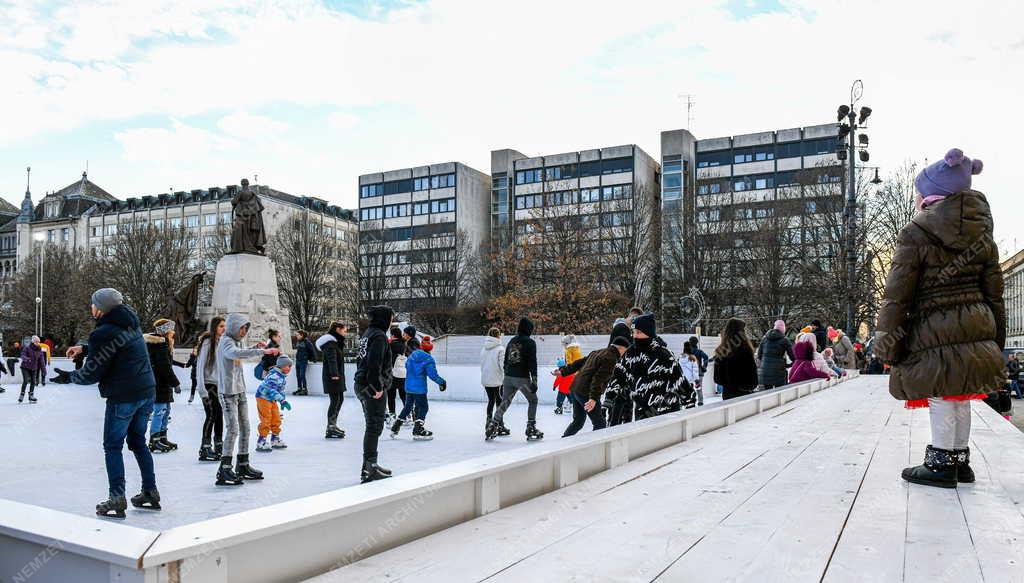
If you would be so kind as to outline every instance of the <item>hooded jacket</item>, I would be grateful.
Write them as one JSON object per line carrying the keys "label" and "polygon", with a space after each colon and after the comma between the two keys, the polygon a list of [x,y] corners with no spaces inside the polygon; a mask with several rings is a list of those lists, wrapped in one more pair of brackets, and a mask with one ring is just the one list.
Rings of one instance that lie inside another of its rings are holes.
{"label": "hooded jacket", "polygon": [[145,343],[143,339],[138,318],[133,310],[127,306],[119,305],[97,319],[96,327],[89,336],[87,347],[88,356],[82,368],[70,373],[70,381],[76,384],[89,384],[98,383],[101,396],[115,403],[133,402],[154,397],[156,383]]}
{"label": "hooded jacket", "polygon": [[481,382],[484,387],[498,387],[502,385],[504,380],[504,362],[505,348],[498,337],[487,336],[484,341],[484,345],[481,351]]}
{"label": "hooded jacket", "polygon": [[780,330],[772,329],[763,337],[757,351],[758,371],[761,385],[781,386],[787,384],[787,368],[795,359],[792,346],[787,337]]}
{"label": "hooded jacket", "polygon": [[202,400],[210,396],[205,385],[211,385],[216,387],[218,383],[217,365],[216,358],[213,363],[209,363],[209,351],[215,348],[212,343],[216,341],[213,336],[209,336],[201,341],[198,353],[195,367],[196,375],[196,386]]}
{"label": "hooded jacket", "polygon": [[427,394],[427,379],[428,377],[439,385],[446,385],[446,381],[437,372],[435,360],[431,355],[422,349],[418,349],[413,351],[408,357],[405,365],[407,374],[405,384],[405,389],[407,394]]}
{"label": "hooded jacket", "polygon": [[225,395],[235,395],[244,393],[246,389],[242,364],[241,360],[257,358],[263,355],[263,350],[255,348],[249,349],[242,348],[239,335],[241,328],[249,323],[248,318],[241,314],[233,313],[227,315],[225,323],[225,332],[221,337],[217,349],[216,357],[217,365],[217,383],[220,394]]}
{"label": "hooded jacket", "polygon": [[357,369],[354,378],[357,392],[363,389],[371,393],[382,392],[389,388],[391,377],[391,359],[387,339],[387,332],[390,327],[394,312],[388,306],[375,306],[368,309],[369,324],[359,341],[357,356]]}
{"label": "hooded jacket", "polygon": [[297,341],[295,348],[295,363],[305,363],[315,361],[316,357],[316,349],[313,342],[307,337]]}
{"label": "hooded jacket", "polygon": [[748,342],[744,341],[726,357],[716,356],[714,370],[714,382],[730,389],[741,391],[752,391],[758,386],[758,368],[753,349]]}
{"label": "hooded jacket", "polygon": [[797,342],[793,350],[796,359],[790,368],[789,373],[789,383],[796,383],[816,379],[830,379],[829,374],[820,370],[814,363],[816,352],[816,337],[813,341],[806,339]]}
{"label": "hooded jacket", "polygon": [[692,407],[696,401],[696,394],[691,384],[682,382],[683,378],[681,367],[669,350],[656,342],[653,337],[644,341],[635,341],[616,362],[611,379],[608,384],[607,391],[611,396],[628,395],[637,406],[636,418],[641,419],[679,410],[684,407]]}
{"label": "hooded jacket", "polygon": [[890,375],[890,392],[896,399],[907,400],[994,392],[1005,383],[1004,361],[1001,351],[1005,343],[1006,317],[1003,296],[1003,281],[996,244],[992,238],[993,221],[988,202],[982,193],[971,190],[951,195],[920,212],[901,231],[886,283],[873,350],[885,362],[892,364]]}
{"label": "hooded jacket", "polygon": [[537,380],[537,355],[536,343],[531,337],[534,330],[534,324],[529,319],[524,317],[520,321],[517,328],[517,334],[507,343],[504,358],[504,374],[508,377]]}
{"label": "hooded jacket", "polygon": [[166,337],[154,334],[144,334],[143,336],[156,382],[155,403],[173,403],[173,388],[178,387],[180,383],[173,371],[171,349]]}
{"label": "hooded jacket", "polygon": [[832,346],[835,362],[840,368],[849,369],[853,369],[857,368],[857,360],[855,351],[853,345],[848,336],[844,333],[839,334]]}
{"label": "hooded jacket", "polygon": [[22,350],[20,357],[20,366],[28,370],[35,371],[43,371],[46,367],[46,359],[45,354],[39,345],[32,343],[27,343]]}
{"label": "hooded jacket", "polygon": [[[324,394],[342,394],[346,389],[344,358],[344,352],[345,340],[344,336],[337,335],[332,331],[320,336],[316,342],[316,347],[323,354],[322,379]],[[332,380],[335,376],[339,380]]]}
{"label": "hooded jacket", "polygon": [[813,332],[816,340],[816,351],[820,353],[822,351],[828,346],[828,341],[827,330],[823,325],[820,320],[815,319],[810,323],[816,328]]}

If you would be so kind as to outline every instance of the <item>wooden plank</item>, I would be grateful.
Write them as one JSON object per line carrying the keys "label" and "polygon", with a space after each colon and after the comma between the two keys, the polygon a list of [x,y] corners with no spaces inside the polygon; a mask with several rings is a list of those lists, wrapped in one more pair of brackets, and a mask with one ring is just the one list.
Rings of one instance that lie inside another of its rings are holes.
{"label": "wooden plank", "polygon": [[823,583],[845,583],[861,581],[878,581],[893,582],[902,580],[904,564],[904,548],[906,537],[907,488],[899,473],[907,464],[909,453],[910,416],[898,401],[891,400],[890,415],[865,475],[861,488],[823,578]]}
{"label": "wooden plank", "polygon": [[[564,489],[452,528],[326,574],[324,580],[340,577],[347,581],[400,580],[406,577],[417,581],[439,579],[476,581],[497,573],[536,553],[553,553],[563,560],[570,560],[575,553],[561,552],[560,544],[589,525],[606,517],[619,517],[623,510],[623,500],[645,500],[652,480],[665,481],[665,488],[677,489],[688,486],[692,498],[706,494],[705,489],[693,482],[694,476],[709,475],[719,472],[735,473],[759,458],[767,447],[794,441],[793,427],[817,425],[825,410],[839,402],[855,403],[863,399],[855,385],[846,393],[828,392],[795,402],[792,411],[777,419],[769,415],[746,421],[729,429],[707,434],[588,479]],[[466,556],[466,548],[485,548],[487,552]],[[651,470],[686,456],[685,464],[678,463]],[[616,480],[629,480],[615,489]],[[812,433],[800,440],[814,439]]]}

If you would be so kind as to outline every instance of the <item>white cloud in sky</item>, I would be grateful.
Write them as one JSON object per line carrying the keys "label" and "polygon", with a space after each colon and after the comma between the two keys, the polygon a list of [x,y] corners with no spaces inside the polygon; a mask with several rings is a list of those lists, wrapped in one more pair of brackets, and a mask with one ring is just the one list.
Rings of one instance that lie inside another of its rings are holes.
{"label": "white cloud in sky", "polygon": [[[1024,91],[1024,7],[1011,2],[942,2],[784,1],[787,10],[735,18],[722,4],[669,1],[563,2],[520,0],[511,8],[471,0],[402,1],[390,10],[373,3],[367,18],[332,10],[315,0],[102,1],[51,4],[17,0],[0,3],[0,64],[4,73],[0,108],[0,193],[16,199],[26,140],[49,140],[60,149],[66,136],[91,136],[97,126],[113,124],[123,160],[108,159],[101,185],[116,194],[162,191],[165,179],[190,187],[226,183],[258,171],[262,180],[291,192],[316,194],[353,207],[357,174],[456,159],[488,172],[490,149],[508,147],[539,154],[634,142],[657,157],[660,131],[687,124],[681,93],[696,94],[694,133],[710,137],[829,122],[855,77],[865,80],[864,102],[875,109],[870,129],[872,162],[891,169],[907,158],[936,158],[954,144],[987,163],[976,184],[989,195],[997,215],[997,235],[1022,239],[1023,212],[1015,199],[1020,136],[1024,128],[1017,110]],[[77,173],[70,168],[53,172],[54,187]]]}

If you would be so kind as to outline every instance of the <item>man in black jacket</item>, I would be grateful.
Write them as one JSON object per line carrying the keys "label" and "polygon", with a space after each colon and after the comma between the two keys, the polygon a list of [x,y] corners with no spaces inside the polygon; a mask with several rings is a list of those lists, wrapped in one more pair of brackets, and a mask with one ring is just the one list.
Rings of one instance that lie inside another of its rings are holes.
{"label": "man in black jacket", "polygon": [[394,312],[389,306],[372,306],[368,311],[369,323],[359,342],[357,356],[357,368],[354,378],[355,392],[362,405],[365,421],[365,429],[363,443],[363,462],[360,482],[364,483],[391,477],[391,471],[378,465],[378,441],[384,427],[387,409],[384,397],[391,381],[391,361],[387,338],[387,332],[393,321]]}
{"label": "man in black jacket", "polygon": [[[60,383],[90,384],[98,383],[101,396],[106,399],[103,441],[109,488],[109,499],[96,505],[96,514],[100,517],[125,519],[125,472],[121,449],[125,442],[134,454],[141,473],[143,492],[131,498],[132,505],[141,509],[160,510],[160,498],[156,485],[153,458],[146,441],[147,425],[153,410],[156,383],[138,317],[132,309],[124,305],[121,293],[111,288],[96,290],[92,296],[92,314],[98,322],[88,341],[88,357],[81,369],[71,372],[56,369],[57,375],[54,381]],[[73,359],[84,349],[80,346],[69,348],[67,356]]]}
{"label": "man in black jacket", "polygon": [[615,337],[607,348],[593,351],[586,357],[559,369],[559,374],[566,376],[575,374],[570,390],[573,408],[573,419],[561,437],[568,437],[576,434],[584,425],[585,421],[589,416],[594,431],[607,427],[600,405],[601,397],[619,359],[631,343],[629,337]]}
{"label": "man in black jacket", "polygon": [[502,398],[495,410],[491,421],[488,425],[485,435],[486,440],[493,439],[503,425],[503,415],[510,405],[517,392],[521,392],[528,401],[528,419],[526,435],[528,441],[543,439],[543,433],[536,429],[537,391],[537,368],[536,343],[531,337],[535,325],[526,317],[520,320],[517,330],[517,335],[512,338],[506,346],[504,365],[505,378],[502,388]]}

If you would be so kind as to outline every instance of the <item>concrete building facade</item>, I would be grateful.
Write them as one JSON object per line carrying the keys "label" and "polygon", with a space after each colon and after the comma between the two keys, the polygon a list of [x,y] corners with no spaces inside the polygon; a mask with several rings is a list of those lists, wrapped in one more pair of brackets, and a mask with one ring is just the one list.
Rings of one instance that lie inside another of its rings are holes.
{"label": "concrete building facade", "polygon": [[358,215],[360,287],[363,303],[370,305],[386,302],[403,315],[420,309],[450,308],[467,301],[471,291],[464,280],[466,264],[488,236],[488,198],[492,182],[488,175],[459,162],[442,163],[366,174],[359,177],[359,202]]}
{"label": "concrete building facade", "polygon": [[1007,316],[1007,329],[1006,348],[1024,350],[1024,250],[1017,252],[1001,264],[1004,280],[1004,300]]}

